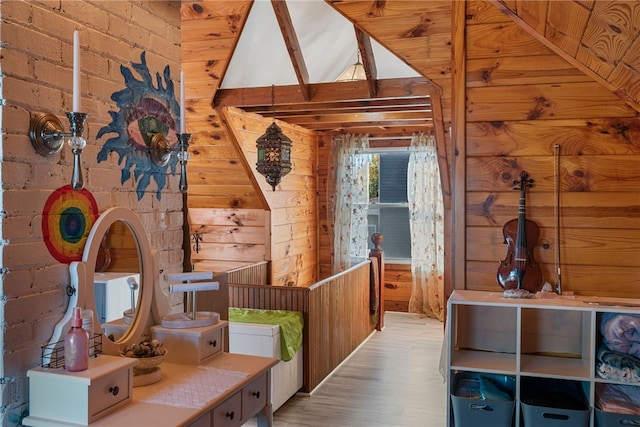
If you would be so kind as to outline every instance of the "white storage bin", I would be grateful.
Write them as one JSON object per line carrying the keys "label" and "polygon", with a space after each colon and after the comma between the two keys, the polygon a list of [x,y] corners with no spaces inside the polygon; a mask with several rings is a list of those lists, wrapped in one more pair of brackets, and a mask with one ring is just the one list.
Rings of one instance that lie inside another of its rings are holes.
{"label": "white storage bin", "polygon": [[282,360],[280,342],[280,327],[275,325],[233,322],[229,322],[229,352],[233,353],[272,357],[279,359],[279,363],[271,369],[271,401],[274,412],[281,406],[303,386],[303,348],[300,347],[293,358],[286,362]]}

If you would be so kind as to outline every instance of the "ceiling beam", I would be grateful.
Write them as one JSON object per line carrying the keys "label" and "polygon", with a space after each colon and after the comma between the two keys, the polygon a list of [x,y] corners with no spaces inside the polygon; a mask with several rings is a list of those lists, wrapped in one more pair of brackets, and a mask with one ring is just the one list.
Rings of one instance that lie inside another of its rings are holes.
{"label": "ceiling beam", "polygon": [[276,114],[275,118],[280,118],[290,123],[298,124],[307,127],[312,127],[316,124],[321,124],[335,122],[368,123],[383,123],[387,122],[392,123],[407,123],[412,122],[419,123],[425,121],[425,117],[429,117],[424,112],[418,111],[416,112],[400,112],[394,113],[386,112],[364,113],[355,113],[339,114],[331,112],[327,112],[323,114],[301,115],[281,117]]}
{"label": "ceiling beam", "polygon": [[[309,84],[310,100],[305,99],[298,85],[276,87],[277,95],[276,101],[278,105],[309,102],[328,102],[343,101],[366,100],[370,99],[367,83],[363,81],[356,81],[352,82],[326,83]],[[378,81],[377,99],[394,98],[419,97],[429,96],[433,93],[438,94],[439,89],[424,77],[411,78],[387,79]],[[221,89],[216,92],[213,103],[214,107],[229,106],[235,107],[268,105],[272,105],[272,86],[263,87],[228,89]]]}
{"label": "ceiling beam", "polygon": [[309,101],[309,76],[299,42],[285,1],[279,0],[272,0],[272,5],[290,58],[300,87],[300,91],[305,101]]}
{"label": "ceiling beam", "polygon": [[375,98],[377,95],[377,72],[374,55],[370,38],[366,33],[354,25],[354,28],[358,46],[358,50],[362,59],[362,62],[368,84],[369,94],[371,98]]}
{"label": "ceiling beam", "polygon": [[386,112],[397,111],[431,111],[431,97],[421,97],[419,98],[400,98],[391,100],[351,101],[294,104],[278,105],[277,108],[268,105],[260,106],[241,106],[244,111],[265,115],[273,114],[274,109],[279,116],[283,116],[308,113],[314,111],[319,111],[323,110],[337,112],[369,112],[382,111]]}
{"label": "ceiling beam", "polygon": [[343,129],[329,129],[321,132],[328,135],[334,135],[347,133],[354,134],[365,134],[369,136],[370,143],[370,147],[377,148],[391,146],[409,146],[413,133],[430,132],[433,128],[432,124],[426,123],[424,125],[420,125],[382,128],[378,127],[355,127],[351,126]]}

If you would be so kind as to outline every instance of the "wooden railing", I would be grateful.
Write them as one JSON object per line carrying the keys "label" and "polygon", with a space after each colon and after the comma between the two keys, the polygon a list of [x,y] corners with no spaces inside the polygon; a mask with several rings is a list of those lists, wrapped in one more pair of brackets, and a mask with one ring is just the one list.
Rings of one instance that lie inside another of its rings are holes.
{"label": "wooden railing", "polygon": [[227,271],[229,283],[250,284],[259,285],[266,285],[268,277],[268,261],[263,261],[257,263]]}
{"label": "wooden railing", "polygon": [[303,344],[304,348],[304,379],[302,391],[309,393],[367,338],[373,332],[375,324],[371,322],[370,307],[370,274],[371,262],[366,260],[342,272],[307,287],[290,287],[229,283],[229,303],[231,307],[265,309],[272,309],[302,311],[304,318]]}

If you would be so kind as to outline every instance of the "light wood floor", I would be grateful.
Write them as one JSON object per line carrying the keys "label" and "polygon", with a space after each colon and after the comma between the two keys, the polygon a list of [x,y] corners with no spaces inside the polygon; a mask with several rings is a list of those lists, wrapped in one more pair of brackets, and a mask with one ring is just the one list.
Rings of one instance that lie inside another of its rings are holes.
{"label": "light wood floor", "polygon": [[[446,386],[439,371],[439,363],[444,334],[444,325],[436,320],[405,313],[387,312],[385,318],[385,329],[375,333],[319,386],[308,396],[299,393],[274,413],[274,427],[322,426],[377,427],[385,426],[402,427],[445,427]],[[247,426],[255,425],[254,421],[250,421]]]}

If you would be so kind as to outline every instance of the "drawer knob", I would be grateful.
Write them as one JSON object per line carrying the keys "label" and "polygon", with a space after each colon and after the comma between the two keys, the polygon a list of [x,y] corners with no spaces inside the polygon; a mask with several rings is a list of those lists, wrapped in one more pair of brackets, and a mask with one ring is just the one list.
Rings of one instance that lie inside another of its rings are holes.
{"label": "drawer knob", "polygon": [[109,391],[113,396],[117,396],[119,393],[119,386],[109,387]]}
{"label": "drawer knob", "polygon": [[210,341],[209,343],[212,347],[216,347],[217,345],[217,341],[215,340]]}
{"label": "drawer knob", "polygon": [[233,420],[235,415],[234,411],[231,411],[226,413],[226,417],[230,419],[231,420]]}
{"label": "drawer knob", "polygon": [[252,394],[252,396],[256,397],[258,400],[260,397],[260,391],[254,391]]}

